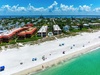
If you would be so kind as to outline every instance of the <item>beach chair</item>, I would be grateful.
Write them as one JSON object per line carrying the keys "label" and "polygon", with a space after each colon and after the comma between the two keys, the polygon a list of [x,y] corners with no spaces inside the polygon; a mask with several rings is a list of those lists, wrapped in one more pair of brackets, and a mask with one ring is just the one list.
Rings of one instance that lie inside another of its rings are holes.
{"label": "beach chair", "polygon": [[34,58],[35,61],[37,61],[37,58]]}
{"label": "beach chair", "polygon": [[73,47],[70,47],[71,50]]}
{"label": "beach chair", "polygon": [[64,43],[61,44],[64,45]]}
{"label": "beach chair", "polygon": [[6,66],[0,66],[0,71],[4,71],[5,67]]}
{"label": "beach chair", "polygon": [[62,46],[60,43],[59,46]]}
{"label": "beach chair", "polygon": [[37,61],[37,58],[32,58],[32,61]]}

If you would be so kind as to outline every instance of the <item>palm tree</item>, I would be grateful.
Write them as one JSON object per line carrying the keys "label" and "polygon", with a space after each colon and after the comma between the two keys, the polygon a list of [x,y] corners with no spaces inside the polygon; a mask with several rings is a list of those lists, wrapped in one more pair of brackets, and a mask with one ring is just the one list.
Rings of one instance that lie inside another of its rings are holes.
{"label": "palm tree", "polygon": [[72,24],[70,23],[72,23],[70,18],[68,18],[67,21],[67,23],[70,27],[70,29]]}
{"label": "palm tree", "polygon": [[80,20],[79,27],[80,30],[84,29],[83,28],[83,22],[84,21]]}

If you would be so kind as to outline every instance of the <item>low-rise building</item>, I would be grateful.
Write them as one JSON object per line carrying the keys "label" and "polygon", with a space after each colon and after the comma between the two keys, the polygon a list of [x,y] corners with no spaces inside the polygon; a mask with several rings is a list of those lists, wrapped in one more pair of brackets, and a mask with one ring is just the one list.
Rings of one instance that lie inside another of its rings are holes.
{"label": "low-rise building", "polygon": [[100,23],[89,23],[90,26],[99,27],[100,27]]}
{"label": "low-rise building", "polygon": [[53,25],[53,31],[54,35],[62,34],[61,33],[61,28],[57,25]]}
{"label": "low-rise building", "polygon": [[83,27],[89,28],[91,26],[88,24],[83,24]]}
{"label": "low-rise building", "polygon": [[70,27],[71,26],[67,25],[63,27],[63,30],[67,32],[69,31]]}
{"label": "low-rise building", "polygon": [[37,34],[37,36],[41,37],[45,37],[47,34],[47,32],[48,26],[42,26],[39,30]]}

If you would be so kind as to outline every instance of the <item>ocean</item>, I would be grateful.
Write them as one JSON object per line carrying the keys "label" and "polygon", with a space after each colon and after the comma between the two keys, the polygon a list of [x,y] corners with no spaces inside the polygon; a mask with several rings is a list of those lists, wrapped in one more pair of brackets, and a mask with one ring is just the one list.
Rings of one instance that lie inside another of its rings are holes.
{"label": "ocean", "polygon": [[[42,15],[44,18],[73,18],[71,17],[76,18],[100,18],[100,15]],[[27,18],[39,18],[41,15],[0,15],[0,19],[5,18],[18,18],[22,17]]]}
{"label": "ocean", "polygon": [[43,71],[39,72],[35,74],[31,74],[34,75],[100,75],[100,48],[94,51],[80,56],[76,58],[72,59],[69,61],[67,61],[58,65],[47,69]]}

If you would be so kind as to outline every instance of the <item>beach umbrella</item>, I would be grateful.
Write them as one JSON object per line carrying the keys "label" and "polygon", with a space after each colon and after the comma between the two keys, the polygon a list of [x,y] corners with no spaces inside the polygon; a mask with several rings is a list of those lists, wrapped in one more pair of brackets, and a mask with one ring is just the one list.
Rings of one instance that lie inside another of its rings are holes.
{"label": "beach umbrella", "polygon": [[4,71],[5,67],[6,66],[0,66],[0,71]]}

